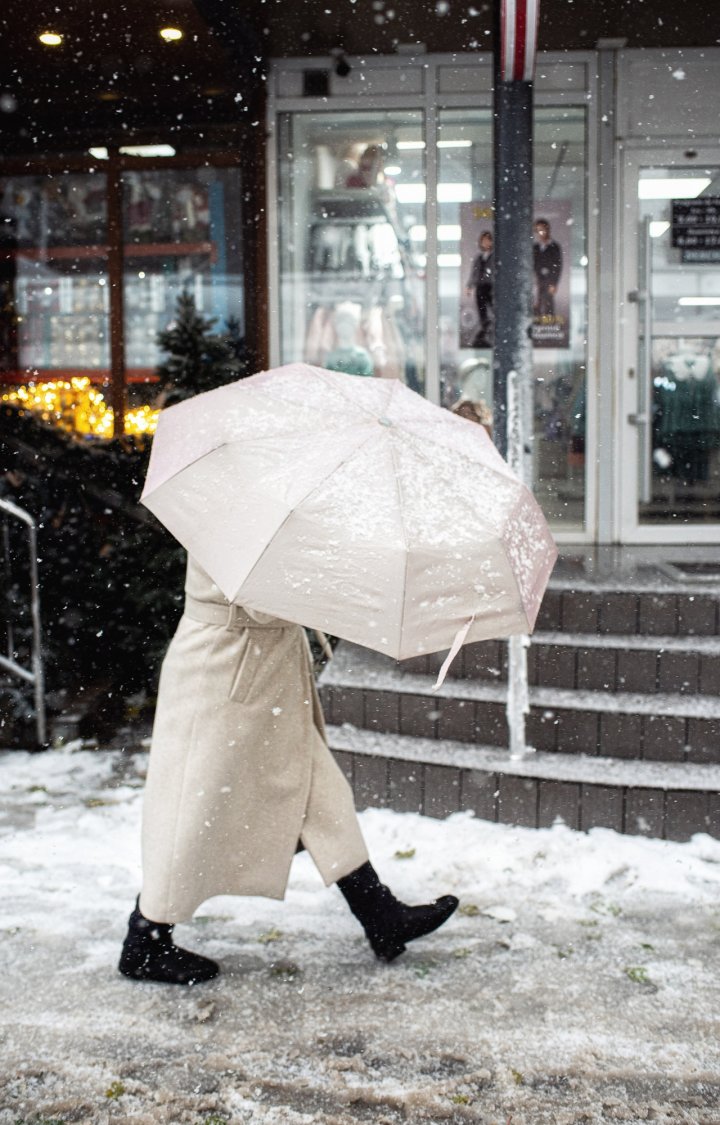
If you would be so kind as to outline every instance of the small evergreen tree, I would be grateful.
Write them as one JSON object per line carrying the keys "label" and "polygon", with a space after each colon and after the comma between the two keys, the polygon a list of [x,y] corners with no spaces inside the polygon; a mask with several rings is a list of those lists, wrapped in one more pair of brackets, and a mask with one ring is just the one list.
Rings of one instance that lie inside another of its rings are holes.
{"label": "small evergreen tree", "polygon": [[157,336],[158,345],[168,353],[168,358],[158,366],[157,371],[167,402],[177,401],[214,388],[239,377],[241,373],[236,345],[226,336],[211,333],[217,319],[203,317],[197,310],[193,296],[186,291],[178,295],[175,320]]}

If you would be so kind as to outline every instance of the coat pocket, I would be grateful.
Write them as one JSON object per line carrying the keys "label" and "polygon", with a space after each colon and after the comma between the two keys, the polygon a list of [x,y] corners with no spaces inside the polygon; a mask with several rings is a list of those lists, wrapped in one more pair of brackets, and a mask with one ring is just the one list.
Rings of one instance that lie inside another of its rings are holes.
{"label": "coat pocket", "polygon": [[244,643],[233,674],[228,699],[237,703],[247,703],[251,701],[263,657],[263,649],[258,640],[253,636],[254,630],[248,630],[245,635]]}

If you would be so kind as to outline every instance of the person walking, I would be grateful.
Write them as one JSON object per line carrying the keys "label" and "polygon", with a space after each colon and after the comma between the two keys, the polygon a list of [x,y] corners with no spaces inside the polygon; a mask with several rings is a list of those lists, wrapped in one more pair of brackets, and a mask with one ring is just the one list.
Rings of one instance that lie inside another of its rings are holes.
{"label": "person walking", "polygon": [[189,985],[212,979],[219,971],[218,963],[174,944],[173,924],[190,919],[199,905],[211,896],[227,894],[284,898],[293,855],[306,848],[326,885],[336,883],[379,960],[391,961],[404,952],[407,943],[434,931],[452,915],[459,900],[450,894],[425,905],[406,906],[382,884],[370,862],[353,803],[351,789],[328,748],[305,632],[301,627],[228,602],[195,560],[188,558],[185,609],[162,666],[144,800],[142,834],[143,881],[120,956],[119,971],[129,978]]}

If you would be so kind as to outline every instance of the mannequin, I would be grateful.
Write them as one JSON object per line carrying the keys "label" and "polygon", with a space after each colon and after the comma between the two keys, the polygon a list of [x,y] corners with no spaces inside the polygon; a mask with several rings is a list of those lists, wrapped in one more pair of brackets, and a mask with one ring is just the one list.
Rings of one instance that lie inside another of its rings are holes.
{"label": "mannequin", "polygon": [[371,356],[367,349],[357,344],[360,328],[360,315],[357,307],[349,302],[336,306],[333,321],[337,344],[326,357],[325,365],[328,369],[361,376],[371,376],[375,373]]}

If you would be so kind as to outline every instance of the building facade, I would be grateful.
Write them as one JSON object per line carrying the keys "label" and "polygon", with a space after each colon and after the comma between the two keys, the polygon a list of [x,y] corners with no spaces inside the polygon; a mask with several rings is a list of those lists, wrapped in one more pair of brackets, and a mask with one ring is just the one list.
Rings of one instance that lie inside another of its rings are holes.
{"label": "building facade", "polygon": [[[532,436],[533,486],[561,543],[717,544],[720,521],[720,149],[715,105],[720,86],[720,52],[712,49],[624,50],[609,40],[596,51],[539,55],[535,87],[534,158],[535,181]],[[270,70],[268,109],[267,189],[270,365],[298,359],[382,377],[395,377],[448,408],[463,397],[492,410],[492,59],[490,54],[407,54],[390,57],[280,60]]]}
{"label": "building facade", "polygon": [[[280,58],[269,67],[266,106],[234,123],[227,105],[214,125],[188,125],[182,96],[178,118],[127,130],[124,145],[102,125],[27,156],[21,136],[0,166],[0,384],[12,394],[29,382],[68,383],[78,376],[90,384],[56,394],[47,413],[54,418],[82,395],[85,414],[95,409],[86,386],[101,392],[115,413],[85,424],[88,432],[109,434],[123,412],[135,409],[138,428],[156,408],[157,335],[173,317],[179,293],[191,292],[200,313],[245,342],[258,367],[300,359],[362,374],[398,378],[447,408],[467,398],[486,422],[492,413],[493,273],[493,106],[491,53],[425,54],[416,45],[387,55]],[[720,235],[719,51],[716,47],[619,49],[617,40],[601,40],[595,50],[539,54],[535,86],[534,155],[535,185],[532,417],[529,428],[534,488],[560,542],[711,546],[720,531]],[[231,83],[207,88],[199,122],[223,99],[234,105]]]}

